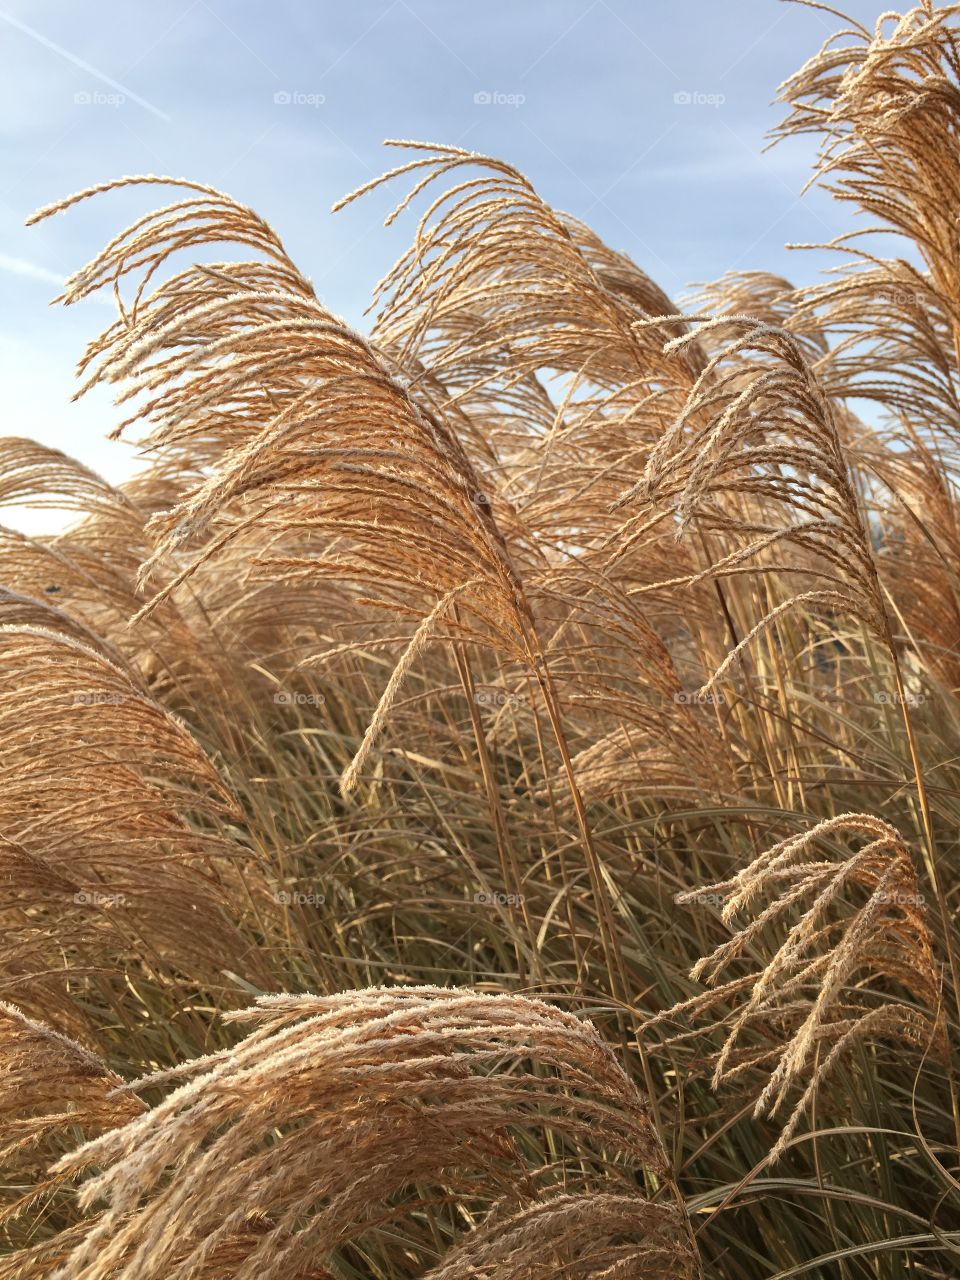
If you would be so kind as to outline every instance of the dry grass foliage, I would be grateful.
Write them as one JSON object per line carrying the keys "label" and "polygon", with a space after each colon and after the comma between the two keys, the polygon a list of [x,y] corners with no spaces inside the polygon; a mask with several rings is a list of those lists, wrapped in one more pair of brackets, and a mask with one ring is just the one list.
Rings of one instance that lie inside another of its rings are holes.
{"label": "dry grass foliage", "polygon": [[[800,343],[783,330],[764,321],[725,316],[706,323],[712,328],[740,330],[740,334],[713,354],[698,377],[678,417],[650,452],[642,479],[619,502],[625,506],[638,494],[673,505],[681,533],[695,512],[701,525],[732,538],[738,545],[709,568],[710,576],[752,572],[810,575],[813,586],[782,601],[754,626],[712,676],[707,688],[720,680],[745,647],[785,610],[797,604],[830,611],[849,610],[885,642],[890,634],[869,539],[849,474],[833,406],[824,393]],[[665,350],[680,349],[699,339],[702,329],[673,340]],[[767,553],[783,553],[785,543],[802,551],[799,563],[786,556],[771,561]]]}
{"label": "dry grass foliage", "polygon": [[960,5],[923,5],[843,30],[784,85],[781,136],[815,135],[819,181],[869,224],[832,244],[840,264],[827,283],[800,289],[762,270],[726,273],[680,304],[505,162],[457,147],[403,141],[404,161],[340,203],[400,191],[388,223],[418,211],[409,248],[376,288],[368,335],[331,313],[263,218],[214,187],[151,176],[104,182],[39,211],[37,221],[118,189],[168,202],[136,219],[65,284],[67,305],[110,289],[117,317],[82,356],[79,391],[109,384],[147,467],[116,487],[65,455],[16,436],[0,440],[0,504],[66,508],[76,519],[57,535],[0,534],[0,995],[0,1080],[2,1280],[417,1280],[829,1275],[848,1280],[953,1275],[959,1238],[957,832],[960,828],[960,245]]}
{"label": "dry grass foliage", "polygon": [[49,1275],[56,1262],[66,1256],[71,1244],[83,1234],[87,1224],[75,1225],[75,1194],[68,1177],[47,1171],[57,1158],[81,1140],[125,1123],[146,1108],[135,1095],[116,1092],[123,1081],[93,1054],[74,1041],[29,1018],[13,1005],[0,1004],[0,1161],[5,1175],[0,1211],[0,1231],[15,1238],[19,1225],[42,1221],[59,1230],[52,1243],[35,1250],[25,1249],[0,1259],[0,1273],[4,1280]]}
{"label": "dry grass foliage", "polygon": [[12,624],[0,628],[0,653],[18,676],[0,692],[0,780],[5,838],[0,848],[0,900],[4,923],[5,989],[13,987],[20,1001],[50,1016],[49,999],[65,1002],[61,1018],[70,1020],[70,990],[86,968],[113,967],[120,956],[136,957],[148,976],[161,972],[193,981],[212,981],[226,964],[260,967],[223,903],[245,851],[212,827],[241,817],[217,772],[184,727],[139,687],[117,659],[53,628]]}
{"label": "dry grass foliage", "polygon": [[[519,1277],[552,1274],[666,1276],[692,1275],[692,1257],[677,1205],[646,1200],[640,1188],[645,1173],[656,1182],[667,1176],[663,1153],[635,1088],[591,1026],[543,1003],[518,997],[415,987],[359,991],[328,997],[266,997],[231,1018],[254,1029],[238,1046],[133,1086],[188,1079],[142,1116],[92,1141],[59,1163],[60,1172],[100,1166],[81,1192],[84,1205],[106,1201],[107,1211],[57,1275],[86,1280],[110,1277],[185,1279],[227,1243],[234,1249],[231,1277],[246,1278],[336,1274],[338,1257],[364,1258],[364,1239],[382,1235],[398,1253],[419,1259],[431,1277],[506,1274]],[[419,1220],[418,1206],[428,1204],[445,1224],[430,1231]],[[265,1225],[261,1233],[240,1235],[255,1216]]]}

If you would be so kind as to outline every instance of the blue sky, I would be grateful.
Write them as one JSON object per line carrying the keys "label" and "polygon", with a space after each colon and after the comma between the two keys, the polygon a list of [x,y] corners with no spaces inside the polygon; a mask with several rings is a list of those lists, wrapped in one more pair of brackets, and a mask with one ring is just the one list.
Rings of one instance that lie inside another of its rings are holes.
{"label": "blue sky", "polygon": [[[381,226],[390,195],[376,195],[331,216],[331,202],[398,160],[380,145],[386,136],[441,141],[500,156],[524,170],[549,202],[587,221],[612,246],[629,254],[671,294],[736,267],[772,270],[800,282],[816,278],[828,255],[785,250],[785,242],[820,242],[852,227],[851,215],[818,190],[800,198],[813,152],[802,139],[762,154],[765,135],[780,116],[772,102],[779,82],[817,49],[839,24],[827,13],[775,0],[485,0],[482,5],[426,0],[96,0],[0,0],[0,408],[4,433],[28,435],[72,453],[113,481],[138,468],[132,449],[103,439],[117,418],[107,394],[70,405],[75,359],[109,317],[106,307],[49,308],[58,284],[130,220],[157,202],[158,190],[109,194],[29,230],[22,223],[34,208],[94,182],[136,172],[192,177],[225,189],[267,216],[330,309],[361,327],[370,289],[404,247],[413,227],[409,216],[388,232]],[[846,11],[871,27],[884,6],[877,0],[847,0]],[[50,516],[18,517],[16,523],[40,529]]]}

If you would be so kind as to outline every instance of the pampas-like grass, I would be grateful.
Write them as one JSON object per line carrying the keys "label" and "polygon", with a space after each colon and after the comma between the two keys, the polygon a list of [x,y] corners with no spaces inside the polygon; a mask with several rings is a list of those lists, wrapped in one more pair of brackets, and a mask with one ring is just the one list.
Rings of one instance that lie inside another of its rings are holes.
{"label": "pampas-like grass", "polygon": [[[399,361],[425,371],[410,384],[412,396],[434,396],[437,383],[465,417],[485,423],[484,442],[502,479],[497,487],[509,493],[539,535],[583,549],[618,526],[605,509],[662,429],[664,417],[675,411],[703,361],[694,341],[678,354],[664,355],[664,342],[685,332],[686,326],[665,294],[632,261],[610,251],[587,227],[547,206],[524,176],[501,161],[459,148],[393,141],[389,145],[413,149],[415,157],[335,204],[337,210],[385,182],[413,178],[412,188],[386,220],[390,223],[418,196],[451,174],[458,180],[434,198],[419,221],[412,246],[376,288],[380,309],[373,330],[377,342]],[[560,372],[570,379],[556,405],[545,391],[545,382]]]}
{"label": "pampas-like grass", "polygon": [[0,1208],[0,1234],[14,1233],[18,1223],[35,1223],[33,1234],[48,1237],[33,1249],[0,1258],[0,1275],[9,1280],[46,1276],[90,1223],[80,1220],[70,1178],[46,1172],[57,1156],[71,1149],[77,1141],[122,1124],[146,1109],[135,1095],[115,1092],[123,1081],[90,1051],[42,1023],[27,1018],[17,1007],[0,1002],[0,1165],[5,1173]]}
{"label": "pampas-like grass", "polygon": [[[725,275],[678,307],[642,269],[545,201],[514,167],[460,148],[414,143],[384,181],[409,184],[391,220],[414,214],[411,246],[377,288],[370,336],[354,333],[324,305],[261,216],[210,186],[151,177],[99,184],[40,213],[58,213],[87,198],[174,190],[171,204],[138,218],[67,282],[64,302],[112,289],[119,314],[81,360],[81,386],[111,385],[148,457],[142,475],[116,488],[62,454],[17,438],[0,441],[0,503],[66,506],[78,522],[50,537],[0,530],[0,783],[0,993],[20,1005],[0,1043],[0,1108],[11,1117],[2,1280],[294,1277],[316,1280],[684,1276],[703,1266],[720,1280],[805,1275],[950,1276],[960,1224],[955,833],[960,829],[957,446],[956,136],[960,131],[958,8],[926,4],[871,31],[856,24],[786,84],[787,132],[817,132],[826,146],[817,176],[909,244],[901,259],[841,236],[845,270],[811,291],[759,270]],[[883,422],[857,418],[854,394],[871,398]]]}
{"label": "pampas-like grass", "polygon": [[[715,897],[723,900],[722,918],[734,935],[695,965],[691,977],[713,981],[721,971],[762,946],[774,930],[782,934],[759,975],[738,978],[659,1015],[664,1020],[685,1013],[701,1015],[745,994],[748,998],[727,1020],[727,1037],[714,1068],[714,1086],[773,1060],[774,1067],[756,1102],[755,1115],[776,1114],[798,1083],[805,1086],[769,1156],[772,1163],[781,1155],[827,1075],[842,1056],[865,1038],[885,1038],[926,1049],[944,1046],[944,1026],[939,1008],[940,985],[924,905],[912,860],[898,833],[881,820],[863,814],[844,814],[776,844],[726,882],[679,894],[679,902],[694,903]],[[842,836],[866,838],[867,843],[854,853],[811,860],[813,850]],[[777,1028],[785,1043],[771,1049],[768,1042],[741,1052],[739,1042],[760,1029]],[[759,897],[767,904],[747,923],[740,920]],[[910,997],[906,1000],[895,995],[897,988]]]}
{"label": "pampas-like grass", "polygon": [[[520,636],[519,585],[477,476],[453,433],[442,420],[412,403],[377,351],[323,308],[260,219],[225,196],[217,195],[197,210],[192,200],[178,203],[135,225],[67,284],[63,299],[69,303],[87,296],[111,274],[119,280],[133,269],[145,270],[136,308],[124,326],[114,325],[91,348],[85,363],[94,365],[87,382],[125,382],[124,401],[140,391],[148,397],[136,416],[155,423],[150,443],[194,458],[199,437],[215,435],[230,448],[220,472],[168,515],[152,522],[159,541],[150,565],[200,533],[218,509],[244,498],[258,498],[264,524],[309,514],[313,529],[351,535],[354,547],[317,563],[314,571],[332,577],[371,577],[381,585],[443,595],[471,569],[473,605],[509,650],[533,660]],[[174,277],[141,302],[142,288],[172,253],[217,237],[269,252],[271,264],[232,264],[229,270],[196,268]],[[368,426],[363,444],[339,435],[360,414]],[[93,194],[92,189],[38,213],[43,218]],[[403,564],[416,547],[424,557],[414,577]],[[202,553],[206,556],[237,533],[230,529]],[[279,509],[268,501],[278,495],[288,499]],[[218,415],[217,404],[242,406]],[[391,571],[388,547],[396,554]]]}
{"label": "pampas-like grass", "polygon": [[[144,394],[137,416],[153,424],[148,443],[195,466],[219,444],[223,451],[216,472],[169,512],[154,516],[147,527],[157,542],[142,574],[179,559],[191,542],[203,537],[203,545],[136,616],[147,616],[206,562],[219,555],[255,523],[267,546],[257,560],[272,575],[306,574],[315,581],[347,581],[401,614],[420,616],[421,629],[408,643],[343,779],[343,791],[352,790],[401,683],[431,630],[442,625],[446,634],[522,665],[538,685],[572,801],[597,909],[603,951],[624,1000],[628,990],[608,886],[599,863],[574,771],[557,696],[524,581],[477,470],[456,430],[457,418],[410,395],[401,364],[327,312],[258,216],[229,198],[205,189],[203,201],[185,200],[135,223],[67,283],[62,299],[69,304],[136,270],[143,275],[130,311],[91,345],[85,358],[86,388],[102,381],[125,384],[120,401]],[[259,248],[269,261],[183,271],[144,296],[145,287],[175,251],[207,243],[213,237]],[[309,544],[297,554],[274,554],[272,534],[292,522],[309,527]],[[34,220],[51,216],[104,189],[98,186],[39,211]],[[358,418],[365,424],[363,445],[355,439]]]}
{"label": "pampas-like grass", "polygon": [[[768,572],[765,553],[793,542],[806,554],[796,566],[775,561],[776,570],[809,574],[815,585],[785,602],[757,623],[706,686],[710,688],[747,644],[791,603],[836,610],[847,607],[884,641],[889,629],[871,548],[850,476],[832,404],[822,390],[800,344],[783,330],[745,317],[723,317],[706,324],[734,332],[736,337],[712,356],[694,386],[680,415],[651,451],[642,480],[619,500],[624,505],[640,493],[674,501],[681,532],[695,512],[724,534],[744,535],[743,543],[711,567],[711,574],[736,574],[748,568]],[[721,492],[750,499],[751,515],[745,517],[716,501]],[[767,510],[787,515],[781,526],[762,518]],[[680,346],[693,339],[686,335],[670,344]]]}
{"label": "pampas-like grass", "polygon": [[0,1003],[0,1112],[3,1116],[3,1146],[0,1156],[8,1172],[15,1166],[49,1163],[58,1138],[61,1149],[72,1145],[67,1130],[77,1125],[90,1135],[104,1129],[110,1129],[141,1113],[146,1108],[136,1096],[115,1093],[123,1081],[94,1055],[65,1036],[24,1015],[14,1006]]}
{"label": "pampas-like grass", "polygon": [[678,1251],[676,1224],[672,1215],[634,1195],[594,1192],[588,1195],[556,1195],[507,1217],[494,1213],[427,1273],[426,1280],[471,1280],[488,1276],[503,1280],[526,1280],[558,1273],[578,1277],[598,1276],[672,1280],[689,1272],[689,1260]]}
{"label": "pampas-like grass", "polygon": [[[50,617],[48,626],[10,625],[0,627],[0,654],[18,678],[0,692],[0,819],[7,835],[0,847],[0,902],[8,959],[2,989],[33,1013],[54,1019],[73,1016],[65,1025],[78,1033],[76,997],[89,974],[114,971],[117,985],[126,985],[122,956],[136,957],[146,973],[167,982],[221,982],[225,966],[261,968],[232,918],[225,890],[248,855],[239,844],[213,831],[211,824],[240,820],[239,811],[217,772],[185,728],[143,690],[115,656],[69,635]],[[89,1005],[83,1020],[91,1032]]]}
{"label": "pampas-like grass", "polygon": [[[254,1028],[236,1048],[142,1081],[136,1088],[187,1079],[149,1111],[60,1161],[59,1171],[100,1165],[81,1193],[84,1206],[107,1202],[102,1217],[57,1273],[59,1280],[140,1280],[193,1277],[254,1212],[266,1225],[229,1269],[232,1280],[322,1274],[362,1255],[366,1235],[387,1233],[397,1258],[428,1260],[448,1241],[454,1254],[435,1263],[431,1277],[499,1273],[523,1278],[561,1269],[575,1275],[693,1275],[696,1261],[678,1205],[645,1198],[640,1187],[645,1176],[654,1188],[668,1176],[662,1151],[640,1099],[614,1057],[589,1025],[536,1000],[430,988],[358,990],[331,997],[268,997],[232,1018]],[[417,1225],[422,1205],[437,1215],[433,1238]]]}
{"label": "pampas-like grass", "polygon": [[[960,190],[960,170],[955,147],[959,61],[956,39],[957,4],[938,6],[928,0],[905,13],[889,12],[878,18],[874,33],[854,23],[831,40],[780,88],[788,110],[776,137],[812,134],[820,139],[821,151],[812,180],[824,183],[839,199],[857,204],[872,219],[869,226],[841,243],[853,264],[838,283],[811,291],[806,304],[814,310],[826,304],[830,323],[847,327],[848,335],[831,361],[840,374],[839,394],[861,394],[904,405],[913,420],[937,431],[956,431],[956,405],[948,369],[957,367],[960,333],[956,302],[960,287],[960,255],[952,212]],[[879,259],[862,240],[878,229],[905,239],[926,270],[907,261]],[[868,346],[861,344],[865,333],[876,340]]]}
{"label": "pampas-like grass", "polygon": [[[78,513],[83,519],[63,533],[51,538],[34,538],[0,527],[0,569],[4,585],[57,611],[56,629],[84,624],[86,642],[120,652],[135,671],[166,688],[178,710],[187,712],[211,686],[229,694],[232,674],[211,641],[209,620],[186,599],[167,602],[134,631],[128,624],[131,616],[144,606],[144,598],[137,588],[138,572],[152,545],[144,532],[147,520],[154,512],[142,477],[121,488],[114,488],[66,454],[19,438],[0,437],[0,505],[18,503],[42,509],[51,505]],[[159,467],[149,479],[163,494],[160,504],[165,507],[180,497],[187,478],[183,473],[178,483],[166,481]],[[38,624],[46,627],[54,615],[48,613]]]}

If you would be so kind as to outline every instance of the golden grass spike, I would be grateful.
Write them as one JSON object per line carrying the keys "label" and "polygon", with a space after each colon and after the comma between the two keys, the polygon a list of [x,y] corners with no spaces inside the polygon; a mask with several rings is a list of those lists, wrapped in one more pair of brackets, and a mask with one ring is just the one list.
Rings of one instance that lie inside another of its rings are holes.
{"label": "golden grass spike", "polygon": [[170,600],[136,631],[128,627],[130,616],[144,605],[143,595],[137,591],[137,572],[152,548],[143,528],[152,510],[141,499],[160,490],[174,501],[181,495],[188,476],[181,475],[179,487],[157,470],[147,482],[143,476],[123,488],[114,488],[69,456],[27,440],[9,437],[0,439],[0,505],[18,503],[40,508],[54,506],[75,512],[83,518],[53,537],[33,537],[0,527],[0,579],[20,599],[6,598],[3,610],[5,622],[24,621],[69,633],[150,681],[152,689],[166,695],[168,705],[188,713],[212,686],[224,697],[233,691],[232,673],[223,659],[223,636],[213,635],[208,617],[187,592],[179,600]]}
{"label": "golden grass spike", "polygon": [[[774,138],[813,134],[821,143],[813,178],[839,199],[856,205],[869,219],[868,225],[831,242],[846,261],[836,280],[807,290],[797,319],[801,327],[817,326],[839,337],[824,374],[836,395],[860,395],[910,415],[915,427],[938,437],[960,438],[960,417],[953,388],[960,362],[960,251],[953,212],[960,197],[960,163],[955,138],[960,120],[960,40],[957,23],[960,5],[926,3],[901,13],[890,11],[878,17],[873,33],[858,25],[839,33],[780,87],[780,98],[788,110]],[[905,238],[907,252],[883,259],[870,242],[876,231]]]}
{"label": "golden grass spike", "polygon": [[[111,277],[139,270],[146,281],[178,250],[215,238],[250,245],[271,256],[270,263],[235,263],[217,271],[198,266],[164,282],[120,325],[113,326],[94,345],[86,363],[95,364],[87,386],[102,380],[125,383],[124,400],[142,390],[149,397],[136,416],[156,424],[149,442],[173,456],[203,457],[204,438],[216,443],[221,464],[210,480],[151,526],[159,541],[147,568],[195,536],[227,504],[264,507],[295,489],[300,500],[312,500],[315,529],[348,534],[354,548],[331,555],[325,569],[360,579],[375,576],[394,590],[414,583],[420,597],[439,596],[475,577],[470,602],[500,639],[532,661],[523,632],[529,621],[517,616],[520,586],[477,476],[452,430],[436,415],[413,403],[373,346],[329,314],[287,258],[275,236],[250,210],[219,196],[199,211],[163,210],[133,226],[75,279],[66,291],[67,300],[87,295]],[[415,575],[404,564],[414,547],[428,554]],[[196,567],[196,561],[159,592],[162,599]],[[384,555],[388,546],[396,552],[396,571],[388,574]],[[226,538],[209,542],[200,559],[225,546]],[[359,416],[365,424],[364,441],[358,445],[354,426]]]}
{"label": "golden grass spike", "polygon": [[[771,847],[729,880],[678,894],[678,901],[691,904],[718,897],[723,899],[722,917],[733,936],[695,964],[691,977],[713,979],[751,953],[768,954],[763,970],[749,979],[749,998],[725,1020],[726,1039],[715,1064],[713,1087],[769,1062],[769,1033],[776,1028],[779,1058],[755,1102],[755,1115],[778,1114],[798,1085],[803,1088],[769,1157],[772,1162],[783,1152],[810,1103],[842,1053],[858,1042],[882,1037],[924,1052],[932,1045],[945,1049],[945,1026],[940,1010],[941,979],[934,957],[925,904],[909,851],[896,829],[872,815],[847,813],[820,823]],[[741,976],[707,993],[692,998],[659,1015],[654,1021],[717,1010],[747,989]],[[837,837],[860,837],[868,842],[837,860]],[[759,897],[768,903],[746,924],[741,919]],[[780,939],[771,955],[764,941],[773,935]],[[824,846],[828,856],[814,859],[815,851]]]}

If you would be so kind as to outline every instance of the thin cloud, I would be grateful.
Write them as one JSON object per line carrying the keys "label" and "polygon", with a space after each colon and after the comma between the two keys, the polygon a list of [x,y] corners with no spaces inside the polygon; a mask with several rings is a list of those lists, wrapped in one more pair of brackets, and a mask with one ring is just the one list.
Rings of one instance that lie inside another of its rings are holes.
{"label": "thin cloud", "polygon": [[[0,253],[0,270],[21,277],[38,281],[55,286],[59,293],[65,282],[66,276],[27,259],[11,255]],[[114,307],[113,298],[101,292],[83,299],[81,305],[93,305]]]}
{"label": "thin cloud", "polygon": [[131,89],[63,47],[51,40],[43,34],[5,11],[0,10],[0,19],[27,35],[52,52],[127,97],[158,118],[169,124],[171,117],[151,103],[137,94]]}
{"label": "thin cloud", "polygon": [[62,287],[64,281],[64,277],[49,269],[26,259],[0,253],[0,270],[20,276],[27,277]]}

